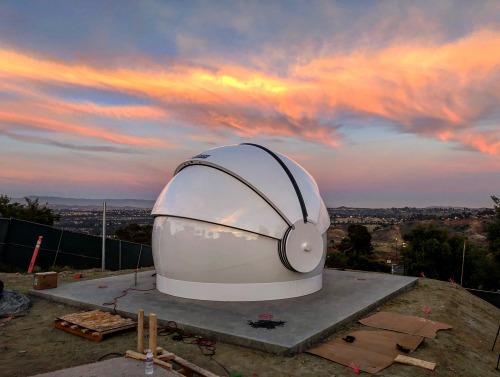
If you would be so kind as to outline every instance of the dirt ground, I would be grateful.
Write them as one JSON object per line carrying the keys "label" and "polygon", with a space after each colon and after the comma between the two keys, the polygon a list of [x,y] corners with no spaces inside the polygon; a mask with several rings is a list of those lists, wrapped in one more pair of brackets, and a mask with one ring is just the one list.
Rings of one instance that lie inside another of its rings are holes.
{"label": "dirt ground", "polygon": [[[436,339],[428,339],[410,356],[437,363],[435,372],[396,363],[380,372],[376,376],[418,377],[423,376],[499,376],[500,372],[494,370],[500,350],[500,338],[497,342],[494,352],[490,352],[500,321],[500,310],[472,295],[460,287],[454,288],[449,283],[420,278],[419,285],[376,309],[423,317],[452,325],[452,330],[440,331]],[[29,296],[32,308],[7,322],[0,322],[0,376],[28,376],[94,362],[103,359],[123,355],[127,349],[136,349],[136,333],[132,330],[106,338],[101,342],[93,342],[54,328],[54,320],[57,316],[77,312],[76,308]],[[353,376],[353,371],[349,368],[306,353],[293,357],[282,357],[218,342],[214,359],[228,370],[231,376],[252,377],[273,376]],[[198,346],[175,341],[167,336],[160,336],[158,345],[220,376],[230,375],[210,357],[202,355]],[[5,289],[12,289],[27,294],[32,285],[33,275],[0,273],[0,278],[5,284]],[[93,279],[116,274],[131,273],[131,270],[118,272],[80,271],[85,279]],[[352,331],[368,328],[358,323],[352,323],[330,337],[342,337]],[[75,271],[59,273],[58,284],[75,282]],[[425,314],[424,309],[430,309],[430,314]]]}

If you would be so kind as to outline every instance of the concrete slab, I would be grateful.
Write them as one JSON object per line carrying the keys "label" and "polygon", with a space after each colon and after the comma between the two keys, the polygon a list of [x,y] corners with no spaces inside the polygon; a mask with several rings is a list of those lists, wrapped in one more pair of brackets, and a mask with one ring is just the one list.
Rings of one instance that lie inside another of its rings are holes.
{"label": "concrete slab", "polygon": [[[118,372],[121,377],[132,377],[145,375],[145,364],[143,361],[122,357],[102,361],[61,370],[37,375],[33,377],[101,377],[116,376]],[[154,364],[154,377],[174,377],[179,375],[171,372]]]}
{"label": "concrete slab", "polygon": [[[323,287],[319,292],[302,297],[280,300],[253,302],[219,302],[184,299],[164,294],[155,289],[154,270],[138,273],[137,281],[138,285],[134,287],[134,274],[117,276],[62,285],[54,289],[29,291],[33,295],[85,309],[100,309],[109,311],[114,308],[104,303],[112,303],[115,297],[123,296],[117,299],[116,312],[123,316],[137,319],[138,309],[144,309],[146,314],[156,313],[160,324],[170,321],[175,321],[181,329],[215,340],[276,354],[293,355],[308,348],[344,325],[361,317],[392,297],[408,289],[418,282],[417,278],[386,274],[331,270],[324,270]],[[249,321],[258,321],[261,314],[271,314],[274,321],[285,321],[284,325],[271,330],[249,326]]]}

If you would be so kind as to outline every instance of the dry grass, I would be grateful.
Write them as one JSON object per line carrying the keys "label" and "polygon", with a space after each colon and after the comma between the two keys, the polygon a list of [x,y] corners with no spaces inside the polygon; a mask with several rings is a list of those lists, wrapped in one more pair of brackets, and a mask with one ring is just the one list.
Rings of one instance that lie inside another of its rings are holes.
{"label": "dry grass", "polygon": [[[414,367],[396,364],[380,372],[379,376],[417,377],[422,376],[487,376],[497,377],[500,373],[494,370],[500,347],[500,340],[494,352],[490,351],[500,320],[500,310],[468,293],[459,287],[455,289],[448,283],[426,279],[421,281],[414,289],[399,296],[378,309],[423,317],[453,325],[453,330],[439,332],[436,339],[426,339],[423,345],[410,356],[437,363],[436,371],[432,372]],[[136,344],[136,333],[132,331],[112,336],[99,343],[87,340],[54,328],[54,317],[78,311],[74,308],[32,297],[31,309],[23,315],[3,324],[0,329],[0,376],[27,376],[93,362],[111,352],[122,354],[128,349],[134,349]],[[215,359],[226,367],[233,374],[248,377],[277,376],[353,376],[353,372],[348,368],[306,353],[289,358],[272,355],[227,344],[217,344]],[[196,346],[174,341],[168,337],[158,337],[160,346],[221,376],[228,376],[219,365],[202,354]],[[7,289],[13,289],[27,293],[32,283],[32,276],[25,274],[12,274],[0,273],[0,279],[4,281]],[[341,336],[365,327],[357,323],[352,323],[331,337]],[[82,271],[84,279],[98,278],[108,276],[110,272]],[[73,271],[60,273],[59,284],[76,281]],[[422,313],[425,308],[432,309],[429,315]],[[119,273],[131,273],[131,271],[123,271]]]}

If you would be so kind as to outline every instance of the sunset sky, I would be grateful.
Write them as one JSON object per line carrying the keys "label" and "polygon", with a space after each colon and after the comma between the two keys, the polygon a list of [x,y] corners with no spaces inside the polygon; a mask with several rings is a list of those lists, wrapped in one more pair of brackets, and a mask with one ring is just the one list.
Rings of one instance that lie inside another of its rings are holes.
{"label": "sunset sky", "polygon": [[78,198],[155,199],[183,160],[216,146],[246,142],[256,143],[293,158],[314,176],[327,206],[387,207],[444,205],[474,207],[492,207],[491,195],[500,195],[500,1],[290,1],[25,1],[0,1],[0,193],[15,197],[42,195]]}

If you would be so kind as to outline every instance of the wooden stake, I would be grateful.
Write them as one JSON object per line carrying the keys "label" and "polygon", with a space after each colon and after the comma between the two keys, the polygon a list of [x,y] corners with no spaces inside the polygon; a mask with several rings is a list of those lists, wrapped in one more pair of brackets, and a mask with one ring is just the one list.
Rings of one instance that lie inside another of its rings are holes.
{"label": "wooden stake", "polygon": [[434,370],[436,366],[436,364],[434,363],[418,359],[405,356],[401,355],[398,355],[395,359],[394,361],[400,363],[419,367],[430,370]]}
{"label": "wooden stake", "polygon": [[153,354],[154,357],[158,356],[157,355],[157,315],[153,313],[151,313],[149,317],[149,348]]}
{"label": "wooden stake", "polygon": [[137,352],[138,352],[142,354],[144,353],[144,310],[140,309],[138,313],[137,335]]}

